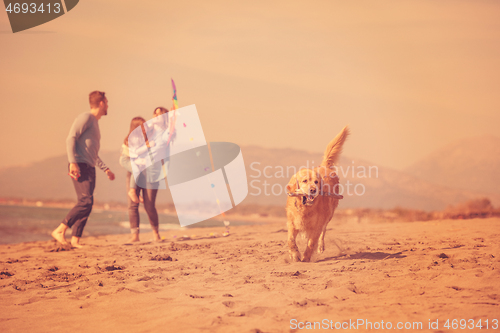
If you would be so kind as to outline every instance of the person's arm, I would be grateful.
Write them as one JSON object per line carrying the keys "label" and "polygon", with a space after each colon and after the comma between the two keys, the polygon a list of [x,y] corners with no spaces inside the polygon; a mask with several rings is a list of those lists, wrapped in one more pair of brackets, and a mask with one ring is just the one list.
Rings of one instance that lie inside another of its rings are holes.
{"label": "person's arm", "polygon": [[104,163],[100,158],[98,155],[96,163],[99,168],[105,172],[108,178],[108,179],[113,180],[115,179],[115,175],[114,174]]}
{"label": "person's arm", "polygon": [[174,127],[173,129],[169,130],[168,134],[167,143],[165,144],[169,145],[172,141],[172,144],[175,138],[175,136],[176,132]]}
{"label": "person's arm", "polygon": [[176,123],[177,113],[175,109],[171,120],[169,130],[170,134],[169,136],[168,143],[172,142],[172,145],[176,137]]}
{"label": "person's arm", "polygon": [[84,116],[80,116],[75,119],[72,125],[66,141],[67,154],[69,163],[70,163],[69,174],[72,178],[77,179],[80,177],[80,170],[75,157],[76,142],[81,135],[88,127],[88,123],[89,117]]}
{"label": "person's arm", "polygon": [[100,158],[101,157],[97,156],[96,164],[99,168],[105,172],[109,169]]}
{"label": "person's arm", "polygon": [[[134,152],[138,155],[142,155],[144,153],[148,151],[148,147],[145,142],[141,147],[135,149]],[[149,142],[149,148],[152,148],[156,146],[155,141],[151,140]]]}
{"label": "person's arm", "polygon": [[126,145],[122,144],[121,152],[119,160],[119,164],[123,167],[129,171],[130,159],[130,155],[128,147]]}

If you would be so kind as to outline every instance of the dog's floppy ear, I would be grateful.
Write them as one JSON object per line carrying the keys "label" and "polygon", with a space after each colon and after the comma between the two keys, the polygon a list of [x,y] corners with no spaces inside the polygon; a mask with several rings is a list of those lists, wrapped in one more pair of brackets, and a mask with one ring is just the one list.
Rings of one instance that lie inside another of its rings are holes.
{"label": "dog's floppy ear", "polygon": [[293,193],[298,189],[297,186],[297,179],[295,174],[290,180],[286,187],[286,192],[289,193]]}

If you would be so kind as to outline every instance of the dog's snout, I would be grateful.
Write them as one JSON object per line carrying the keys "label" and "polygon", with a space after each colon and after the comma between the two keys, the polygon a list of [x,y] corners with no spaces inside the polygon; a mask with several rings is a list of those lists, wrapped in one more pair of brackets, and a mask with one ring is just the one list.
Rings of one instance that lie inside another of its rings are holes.
{"label": "dog's snout", "polygon": [[315,194],[317,190],[315,189],[317,188],[311,188],[310,191],[311,194]]}

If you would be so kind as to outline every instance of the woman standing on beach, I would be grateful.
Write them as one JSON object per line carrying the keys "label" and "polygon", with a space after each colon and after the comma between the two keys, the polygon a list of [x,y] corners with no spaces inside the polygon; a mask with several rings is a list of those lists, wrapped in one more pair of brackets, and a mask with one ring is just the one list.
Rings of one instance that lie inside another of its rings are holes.
{"label": "woman standing on beach", "polygon": [[[146,121],[141,117],[134,117],[131,122],[129,133],[126,137],[123,144],[120,159],[120,163],[127,171],[127,193],[129,218],[132,236],[131,242],[139,241],[139,231],[140,217],[138,209],[140,201],[144,203],[144,207],[148,216],[153,231],[154,241],[160,241],[159,228],[159,223],[158,214],[155,206],[156,196],[158,190],[153,188],[142,188],[137,185],[132,173],[131,158],[134,159],[134,163],[139,163],[140,160],[144,159],[144,155],[148,156],[148,148],[145,144],[141,147],[133,149],[129,147],[138,147],[141,140],[139,137],[135,138],[134,134],[143,134],[142,141],[143,143],[146,136],[144,125]],[[155,142],[151,140],[146,142],[150,147],[155,146]],[[142,127],[142,131],[133,131],[140,126]],[[139,142],[129,142],[129,140],[135,140]],[[140,196],[142,190],[142,199]]]}

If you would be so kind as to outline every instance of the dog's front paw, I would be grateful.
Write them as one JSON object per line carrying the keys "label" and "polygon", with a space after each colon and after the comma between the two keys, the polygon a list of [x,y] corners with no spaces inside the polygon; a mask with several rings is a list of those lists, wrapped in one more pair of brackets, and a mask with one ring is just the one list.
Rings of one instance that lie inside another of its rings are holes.
{"label": "dog's front paw", "polygon": [[310,259],[312,258],[304,256],[304,259],[303,257],[302,262],[310,262]]}
{"label": "dog's front paw", "polygon": [[297,251],[290,251],[290,258],[292,262],[299,262],[301,261],[300,257],[300,253]]}
{"label": "dog's front paw", "polygon": [[317,253],[320,254],[324,252],[325,248],[324,243],[322,242],[320,242],[317,249]]}

